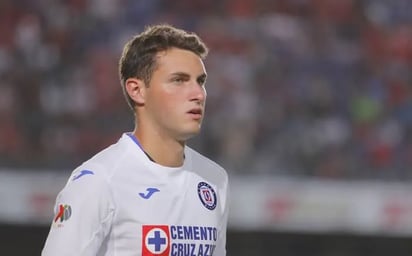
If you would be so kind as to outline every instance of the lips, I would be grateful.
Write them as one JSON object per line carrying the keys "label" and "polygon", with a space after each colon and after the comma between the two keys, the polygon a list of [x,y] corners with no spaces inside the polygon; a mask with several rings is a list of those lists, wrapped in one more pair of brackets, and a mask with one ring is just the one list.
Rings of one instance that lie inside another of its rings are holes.
{"label": "lips", "polygon": [[188,111],[188,115],[189,113],[193,118],[198,119],[200,119],[202,116],[203,112],[201,108],[193,108],[195,109],[190,109],[192,110]]}
{"label": "lips", "polygon": [[200,114],[201,115],[202,114],[202,110],[199,108],[195,109],[193,109],[188,112],[191,114]]}

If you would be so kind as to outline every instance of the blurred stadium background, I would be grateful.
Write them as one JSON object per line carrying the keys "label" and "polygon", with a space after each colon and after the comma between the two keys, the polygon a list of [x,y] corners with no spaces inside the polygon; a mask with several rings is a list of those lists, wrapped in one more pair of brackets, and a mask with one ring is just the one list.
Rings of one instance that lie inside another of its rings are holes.
{"label": "blurred stadium background", "polygon": [[48,231],[55,197],[73,168],[132,128],[132,118],[123,98],[117,76],[117,63],[123,43],[147,24],[165,22],[196,32],[207,42],[211,51],[206,63],[208,74],[208,110],[202,135],[191,141],[191,145],[227,168],[232,181],[231,208],[228,239],[228,256],[259,255],[296,256],[407,256],[412,252],[412,0],[188,0],[0,0],[0,255],[39,255]]}

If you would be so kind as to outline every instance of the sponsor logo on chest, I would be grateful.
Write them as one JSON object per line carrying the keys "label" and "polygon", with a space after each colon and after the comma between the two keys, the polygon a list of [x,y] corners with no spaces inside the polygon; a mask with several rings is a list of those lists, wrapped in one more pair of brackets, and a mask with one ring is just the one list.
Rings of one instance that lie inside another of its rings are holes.
{"label": "sponsor logo on chest", "polygon": [[216,245],[215,245],[217,238],[217,231],[216,227],[200,226],[170,225],[142,225],[142,256],[150,256],[154,255],[161,256],[212,256]]}

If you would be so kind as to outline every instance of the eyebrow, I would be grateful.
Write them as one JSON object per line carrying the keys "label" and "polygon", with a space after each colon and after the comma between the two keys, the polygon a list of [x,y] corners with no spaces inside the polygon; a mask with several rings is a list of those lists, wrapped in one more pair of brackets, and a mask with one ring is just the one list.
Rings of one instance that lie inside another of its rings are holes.
{"label": "eyebrow", "polygon": [[[186,78],[190,78],[190,75],[188,73],[182,72],[174,72],[176,73],[171,73],[170,76],[177,76]],[[200,81],[204,82],[206,80],[207,76],[207,74],[205,73],[203,73],[197,77],[196,80],[197,81],[199,82]]]}
{"label": "eyebrow", "polygon": [[171,73],[170,76],[178,76],[188,78],[191,76],[187,73],[183,72],[174,72],[176,73]]}

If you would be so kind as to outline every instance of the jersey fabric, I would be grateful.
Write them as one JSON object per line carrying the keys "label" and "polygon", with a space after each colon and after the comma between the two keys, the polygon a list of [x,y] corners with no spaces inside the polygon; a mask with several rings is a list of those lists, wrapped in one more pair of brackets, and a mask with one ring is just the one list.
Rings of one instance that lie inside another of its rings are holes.
{"label": "jersey fabric", "polygon": [[96,256],[146,256],[150,255],[165,256],[182,256],[186,255],[221,256],[226,255],[226,232],[228,213],[228,176],[224,169],[212,161],[185,145],[184,151],[185,157],[184,164],[177,168],[165,167],[151,161],[139,146],[137,139],[131,133],[125,133],[116,144],[110,146],[74,170],[65,186],[57,196],[55,208],[55,216],[42,252],[42,256]]}

